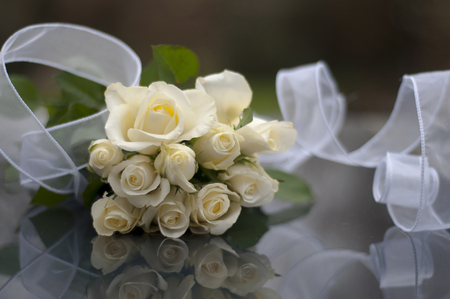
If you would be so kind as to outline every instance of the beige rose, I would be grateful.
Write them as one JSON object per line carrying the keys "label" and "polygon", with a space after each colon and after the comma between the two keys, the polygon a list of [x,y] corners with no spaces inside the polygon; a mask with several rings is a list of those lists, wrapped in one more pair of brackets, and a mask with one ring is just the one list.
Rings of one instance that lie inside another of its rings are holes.
{"label": "beige rose", "polygon": [[121,83],[112,84],[108,87],[105,93],[106,104],[110,114],[105,126],[105,130],[109,140],[120,148],[130,151],[136,151],[146,154],[156,154],[162,142],[170,143],[195,138],[203,135],[210,130],[216,111],[214,100],[201,90],[190,90],[182,91],[173,85],[162,82],[156,82],[147,87],[124,87]]}
{"label": "beige rose", "polygon": [[237,260],[238,268],[234,275],[226,279],[223,286],[231,291],[231,292],[244,297],[247,293],[253,292],[259,289],[270,279],[275,278],[275,273],[271,266],[270,261],[266,256],[251,252],[247,252],[240,254]]}
{"label": "beige rose", "polygon": [[241,153],[247,155],[251,155],[255,153],[259,153],[266,154],[283,152],[288,150],[295,142],[297,137],[297,133],[291,122],[283,121],[279,122],[275,120],[267,122],[258,118],[254,118],[252,122],[236,131],[246,140],[241,143]]}
{"label": "beige rose", "polygon": [[219,179],[225,181],[232,190],[237,192],[242,198],[240,204],[245,207],[255,207],[265,205],[269,203],[273,200],[274,195],[278,190],[278,182],[270,177],[264,170],[264,169],[255,163],[248,163],[240,162],[228,168],[227,172],[219,174]]}
{"label": "beige rose", "polygon": [[217,120],[221,123],[231,126],[239,124],[239,116],[245,108],[249,107],[252,97],[252,92],[247,80],[240,74],[226,70],[221,73],[210,75],[203,78],[201,77],[197,78],[196,85],[196,89],[204,91],[206,93],[214,99],[217,109]]}
{"label": "beige rose", "polygon": [[210,233],[214,235],[220,235],[222,234],[235,223],[241,212],[241,207],[239,203],[240,199],[239,195],[229,190],[225,184],[217,183],[205,185],[196,195],[191,197],[191,204],[192,210],[190,218],[191,219],[190,230],[194,233]]}
{"label": "beige rose", "polygon": [[185,233],[189,226],[189,216],[191,212],[190,199],[189,200],[190,195],[184,191],[175,187],[172,187],[170,192],[161,204],[159,204],[156,208],[152,207],[147,208],[147,209],[143,215],[139,225],[147,232],[155,232],[159,230],[165,237],[176,238],[180,237]]}
{"label": "beige rose", "polygon": [[114,232],[127,233],[131,231],[136,225],[142,214],[142,209],[137,208],[130,203],[126,198],[118,197],[112,198],[104,196],[93,204],[91,211],[93,219],[93,225],[98,234],[98,235],[111,236]]}
{"label": "beige rose", "polygon": [[185,192],[196,192],[196,190],[192,183],[189,182],[197,171],[198,167],[197,162],[195,159],[195,152],[190,148],[181,144],[170,144],[168,145],[162,144],[161,151],[155,159],[155,167],[158,172],[167,178],[172,185],[180,186]]}
{"label": "beige rose", "polygon": [[93,266],[97,269],[102,269],[103,274],[105,275],[114,271],[120,267],[123,264],[127,262],[132,258],[135,251],[136,251],[136,247],[132,240],[126,236],[117,237],[109,236],[97,236],[92,240],[93,246],[91,257],[91,262]]}
{"label": "beige rose", "polygon": [[189,255],[189,250],[186,244],[182,240],[178,239],[164,238],[157,236],[151,236],[147,241],[139,246],[139,250],[141,254],[145,259],[151,268],[159,272],[172,273],[178,273],[182,270]]}
{"label": "beige rose", "polygon": [[224,124],[216,123],[210,131],[195,141],[193,148],[196,153],[199,164],[208,169],[221,170],[225,170],[233,164],[235,159],[241,154],[240,149],[240,143],[244,141],[244,138],[238,134],[230,127]]}
{"label": "beige rose", "polygon": [[159,290],[166,290],[168,285],[164,278],[154,270],[139,266],[133,266],[124,273],[117,276],[114,279],[111,283],[106,292],[108,299],[147,299],[152,295],[158,293]]}
{"label": "beige rose", "polygon": [[105,179],[109,174],[112,167],[122,161],[124,156],[122,150],[117,146],[112,144],[109,140],[105,139],[101,139],[92,142],[89,148],[90,154],[89,166],[93,171]]}
{"label": "beige rose", "polygon": [[168,180],[163,178],[158,174],[149,157],[142,155],[135,155],[128,159],[113,167],[108,178],[108,180],[114,192],[119,196],[127,198],[133,205],[139,208],[150,206],[156,206],[163,201],[170,190],[170,184]]}

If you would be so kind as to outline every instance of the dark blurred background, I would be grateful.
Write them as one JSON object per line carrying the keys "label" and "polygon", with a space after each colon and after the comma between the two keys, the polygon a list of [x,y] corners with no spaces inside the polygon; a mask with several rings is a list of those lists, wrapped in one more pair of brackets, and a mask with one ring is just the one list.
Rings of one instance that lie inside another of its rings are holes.
{"label": "dark blurred background", "polygon": [[[137,52],[145,66],[151,59],[151,45],[162,44],[178,44],[191,48],[198,56],[201,64],[200,75],[221,71],[225,68],[243,73],[251,83],[255,95],[253,100],[265,105],[259,107],[258,103],[254,103],[256,110],[270,110],[276,107],[274,87],[276,72],[280,69],[323,60],[328,63],[349,103],[349,110],[357,112],[389,112],[392,108],[401,77],[404,73],[412,73],[450,68],[450,0],[364,0],[225,0],[135,0],[131,1],[107,0],[0,0],[0,41],[4,42],[11,34],[27,25],[48,22],[63,22],[84,25],[106,32],[121,39]],[[22,66],[23,71],[45,86],[46,78]]]}

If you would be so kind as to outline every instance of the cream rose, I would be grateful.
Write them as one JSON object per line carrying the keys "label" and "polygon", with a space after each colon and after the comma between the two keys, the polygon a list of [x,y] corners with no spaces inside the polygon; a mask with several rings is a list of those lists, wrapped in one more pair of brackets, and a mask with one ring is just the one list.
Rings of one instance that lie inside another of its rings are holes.
{"label": "cream rose", "polygon": [[[195,253],[194,268],[195,266],[195,277],[198,283],[203,286],[212,289],[221,287],[227,277],[233,276],[237,269],[236,257],[238,256],[234,250],[220,238],[212,238],[209,244]],[[225,250],[235,256],[232,258],[228,255],[224,257],[223,251]]]}
{"label": "cream rose", "polygon": [[163,178],[158,174],[149,157],[142,155],[135,155],[112,168],[108,180],[113,190],[118,196],[125,197],[135,206],[139,208],[150,206],[156,206],[163,201],[170,190],[170,184],[168,180]]}
{"label": "cream rose", "polygon": [[273,179],[265,172],[263,168],[256,164],[240,162],[228,168],[226,173],[219,174],[219,179],[225,181],[230,187],[230,189],[237,192],[242,198],[240,204],[245,207],[255,207],[265,205],[269,203],[273,200],[274,195],[278,190],[278,181]]}
{"label": "cream rose", "polygon": [[156,154],[162,142],[177,142],[202,136],[210,130],[216,111],[214,100],[205,93],[199,90],[190,90],[182,91],[173,85],[169,85],[164,82],[156,82],[147,87],[124,87],[121,83],[111,84],[105,92],[105,100],[110,114],[105,126],[106,133],[110,141],[121,148],[130,151],[136,151],[146,154]]}
{"label": "cream rose", "polygon": [[189,198],[191,195],[175,187],[171,187],[170,192],[161,204],[159,204],[156,208],[150,207],[145,211],[139,224],[146,232],[157,232],[159,229],[164,236],[172,238],[179,238],[185,233],[189,226],[189,216],[191,212],[190,200]]}
{"label": "cream rose", "polygon": [[98,234],[98,235],[111,236],[114,232],[127,233],[131,231],[136,225],[142,214],[142,210],[132,205],[126,198],[118,197],[112,198],[104,196],[104,197],[96,201],[93,205],[91,211],[93,219],[93,225]]}
{"label": "cream rose", "polygon": [[190,230],[194,233],[210,233],[214,235],[220,235],[222,234],[235,223],[241,212],[241,207],[239,203],[240,199],[238,194],[229,190],[225,184],[217,183],[205,185],[196,195],[191,197],[191,204],[192,210],[190,218],[191,219]]}
{"label": "cream rose", "polygon": [[243,110],[249,106],[252,98],[252,91],[246,79],[240,74],[226,70],[221,73],[197,78],[196,83],[196,89],[203,91],[213,98],[215,101],[217,109],[217,120],[221,123],[231,126],[239,124],[239,116],[243,111]]}
{"label": "cream rose", "polygon": [[158,236],[151,236],[147,241],[139,246],[139,250],[141,254],[150,266],[158,272],[173,273],[178,273],[182,270],[189,255],[189,250],[186,244],[180,239],[162,238]]}
{"label": "cream rose", "polygon": [[243,296],[250,292],[254,292],[260,288],[270,279],[275,278],[275,272],[271,267],[270,260],[265,256],[250,252],[241,253],[238,259],[238,269],[233,275],[225,280],[223,287],[238,295]]}
{"label": "cream rose", "polygon": [[251,155],[255,153],[259,153],[266,154],[283,152],[288,150],[295,142],[297,135],[292,123],[283,121],[279,122],[275,120],[267,122],[258,118],[254,118],[252,122],[236,131],[246,139],[241,144],[241,153],[248,155]]}
{"label": "cream rose", "polygon": [[160,290],[166,290],[168,285],[164,278],[154,270],[139,266],[133,266],[124,273],[117,276],[114,279],[111,283],[106,292],[108,299],[146,299]]}
{"label": "cream rose", "polygon": [[126,236],[117,237],[107,236],[97,236],[92,240],[93,246],[93,250],[91,256],[91,262],[93,266],[97,269],[102,269],[103,274],[105,275],[114,271],[120,267],[123,264],[129,261],[133,256],[134,252],[136,252],[136,247],[130,238]]}
{"label": "cream rose", "polygon": [[92,142],[89,148],[90,154],[89,166],[93,171],[105,179],[109,174],[112,167],[122,161],[124,156],[122,150],[117,146],[112,144],[109,140],[105,139],[101,139]]}
{"label": "cream rose", "polygon": [[193,148],[197,155],[198,162],[205,168],[217,170],[225,170],[234,163],[233,161],[241,154],[240,149],[240,143],[244,141],[244,138],[235,132],[231,127],[218,123],[216,123],[210,131],[195,141]]}
{"label": "cream rose", "polygon": [[190,148],[181,144],[170,144],[168,145],[162,144],[161,151],[155,159],[155,167],[157,171],[168,179],[171,184],[179,186],[187,192],[196,192],[196,190],[192,183],[189,182],[197,171],[198,167],[197,162],[195,159],[195,152]]}

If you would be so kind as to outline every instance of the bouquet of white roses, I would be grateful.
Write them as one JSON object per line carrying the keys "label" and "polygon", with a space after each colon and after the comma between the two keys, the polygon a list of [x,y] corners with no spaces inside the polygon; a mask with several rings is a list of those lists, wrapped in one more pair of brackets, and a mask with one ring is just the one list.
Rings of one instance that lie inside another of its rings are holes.
{"label": "bouquet of white roses", "polygon": [[99,235],[111,235],[115,232],[126,233],[138,226],[147,232],[161,231],[163,235],[174,238],[183,235],[188,228],[194,233],[222,234],[236,222],[243,207],[257,207],[270,203],[278,189],[278,181],[270,177],[258,163],[257,153],[276,153],[288,150],[295,142],[296,132],[291,123],[282,121],[266,121],[254,118],[249,106],[252,96],[250,86],[242,75],[228,70],[221,73],[197,78],[194,89],[182,90],[175,86],[161,81],[152,83],[149,87],[125,87],[119,83],[110,85],[105,92],[106,104],[110,114],[105,126],[107,138],[93,141],[90,147],[89,169],[102,177],[103,181],[109,183],[111,190],[92,205],[92,213],[95,228]]}

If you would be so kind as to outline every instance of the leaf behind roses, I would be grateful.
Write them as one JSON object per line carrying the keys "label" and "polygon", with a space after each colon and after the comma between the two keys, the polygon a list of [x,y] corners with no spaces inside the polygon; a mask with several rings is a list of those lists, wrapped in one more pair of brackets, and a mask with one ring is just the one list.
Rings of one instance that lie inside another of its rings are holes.
{"label": "leaf behind roses", "polygon": [[313,205],[313,202],[309,202],[305,204],[298,204],[294,205],[291,207],[275,213],[268,215],[268,220],[267,224],[270,226],[278,225],[286,223],[292,221],[305,215],[308,214],[311,209]]}
{"label": "leaf behind roses", "polygon": [[58,204],[65,200],[68,196],[68,194],[57,194],[50,191],[42,187],[40,187],[30,203],[30,204],[34,204],[48,206],[50,207]]}
{"label": "leaf behind roses", "polygon": [[54,244],[72,228],[75,223],[75,219],[73,215],[70,211],[60,208],[51,208],[45,210],[37,215],[30,218],[30,219],[39,235],[42,241],[47,248]]}
{"label": "leaf behind roses", "polygon": [[153,56],[158,66],[159,79],[168,83],[174,84],[175,83],[184,83],[188,78],[196,76],[199,68],[199,63],[196,55],[190,50],[184,47],[180,46],[158,45],[160,46],[152,46],[153,52]]}
{"label": "leaf behind roses", "polygon": [[268,222],[268,216],[263,213],[259,208],[242,208],[241,213],[238,219],[234,225],[226,232],[226,237],[228,241],[234,247],[241,249],[246,249],[257,244],[262,236],[268,231],[267,220]]}
{"label": "leaf behind roses", "polygon": [[253,110],[249,107],[248,107],[243,110],[243,114],[242,118],[241,118],[239,123],[235,128],[235,130],[237,130],[252,122],[253,120]]}
{"label": "leaf behind roses", "polygon": [[313,196],[306,182],[301,179],[295,175],[287,173],[282,171],[271,169],[265,169],[266,173],[273,178],[279,180],[280,182],[278,191],[275,195],[275,197],[281,200],[296,203],[304,203],[312,200]]}

